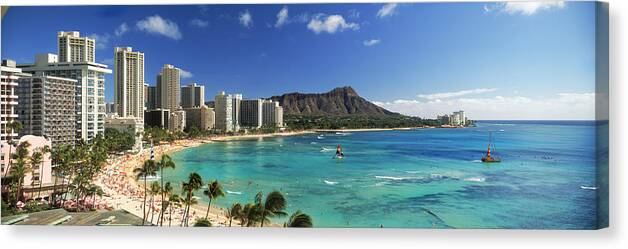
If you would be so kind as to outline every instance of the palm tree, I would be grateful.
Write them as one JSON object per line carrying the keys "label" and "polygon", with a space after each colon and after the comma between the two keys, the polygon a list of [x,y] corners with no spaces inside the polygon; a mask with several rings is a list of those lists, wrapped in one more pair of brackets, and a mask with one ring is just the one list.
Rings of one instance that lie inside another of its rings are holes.
{"label": "palm tree", "polygon": [[17,202],[22,199],[22,189],[24,181],[24,178],[27,173],[31,171],[31,169],[27,163],[28,157],[28,152],[29,154],[28,148],[30,145],[28,142],[24,141],[17,146],[15,154],[12,155],[16,162],[15,163],[14,167],[10,169],[11,171],[11,176],[15,179],[17,179],[16,193],[15,198],[16,196],[16,201],[15,205],[17,206]]}
{"label": "palm tree", "polygon": [[[17,146],[14,144],[12,133],[17,132],[15,131],[19,132],[22,128],[22,124],[21,123],[14,120],[6,125],[6,128],[9,134],[8,138],[7,136],[9,147],[9,158],[11,158],[13,146]],[[3,177],[5,177],[7,173],[10,170],[12,161],[13,160],[9,160],[8,163],[6,170]]]}
{"label": "palm tree", "polygon": [[[43,152],[42,154],[43,149],[36,149],[31,155],[30,162],[30,166],[32,170],[38,169],[39,179],[38,178],[39,184],[39,188],[37,196],[37,199],[41,198],[40,197],[42,179],[41,178],[43,174]],[[31,182],[34,183],[34,181]]]}
{"label": "palm tree", "polygon": [[238,219],[241,217],[242,213],[242,205],[239,203],[235,203],[226,211],[226,215],[228,219],[229,217],[229,227],[231,227],[233,219]]}
{"label": "palm tree", "polygon": [[[157,165],[160,171],[161,185],[163,189],[164,185],[164,176],[163,172],[164,168],[170,168],[174,169],[176,166],[172,159],[169,155],[163,154],[160,160],[160,161]],[[164,205],[164,202],[166,194],[162,192],[161,199],[162,201],[162,205],[161,212],[162,214],[165,208]],[[164,215],[160,214],[160,219],[159,224],[163,223],[163,216]]]}
{"label": "palm tree", "polygon": [[58,179],[62,175],[64,179],[68,172],[69,166],[69,161],[71,160],[70,151],[70,147],[66,145],[62,145],[56,148],[57,149],[52,150],[51,155],[54,166],[52,170],[53,170],[54,183],[51,198],[49,198],[49,202],[54,205],[56,203]]}
{"label": "palm tree", "polygon": [[284,223],[284,227],[311,227],[313,226],[311,217],[308,215],[303,213],[299,210],[298,210],[292,214],[289,218],[288,222]]}
{"label": "palm tree", "polygon": [[147,188],[147,177],[150,176],[155,175],[156,171],[156,165],[154,161],[152,160],[145,160],[141,168],[137,168],[133,170],[136,176],[136,180],[138,180],[142,178],[144,179],[144,191],[143,212],[143,219],[142,226],[143,226],[146,218],[146,214],[145,210],[146,206]]}
{"label": "palm tree", "polygon": [[[151,214],[151,224],[153,223],[154,213],[155,204],[154,206],[155,199],[155,196],[160,194],[162,192],[160,184],[157,182],[153,182],[150,187],[149,192],[151,195],[151,205],[149,209],[149,210]],[[162,207],[163,209],[163,204]]]}
{"label": "palm tree", "polygon": [[182,200],[183,199],[176,194],[172,193],[169,196],[168,203],[169,201],[169,220],[168,218],[169,223],[169,227],[171,226],[172,216],[173,210],[172,212],[173,206],[175,206],[180,207]]}
{"label": "palm tree", "polygon": [[241,226],[248,226],[246,227],[254,226],[261,218],[261,205],[254,204],[250,203],[248,203],[242,208],[242,212],[239,216],[240,222],[241,220]]}
{"label": "palm tree", "polygon": [[162,189],[162,196],[168,197],[168,200],[163,197],[162,198],[162,208],[160,211],[159,217],[158,218],[158,222],[160,226],[163,226],[163,222],[165,210],[171,205],[170,200],[170,196],[172,195],[173,189],[173,188],[170,182],[166,182]]}
{"label": "palm tree", "polygon": [[97,196],[102,197],[105,193],[100,186],[93,184],[91,184],[88,192],[92,197],[92,209],[95,209],[96,197]]}
{"label": "palm tree", "polygon": [[195,191],[201,188],[203,184],[202,179],[200,175],[194,172],[189,175],[188,182],[184,182],[182,187],[182,191],[186,194],[186,200],[185,221],[185,226],[188,226],[189,212],[190,207],[193,199],[193,191]]}
{"label": "palm tree", "polygon": [[261,227],[263,227],[265,221],[269,221],[267,217],[281,217],[287,215],[283,210],[285,209],[286,205],[286,200],[280,192],[275,190],[267,195],[266,199],[265,199],[264,203],[261,202],[262,198],[262,192],[258,192],[256,196],[256,203],[261,209]]}
{"label": "palm tree", "polygon": [[205,218],[207,219],[209,214],[211,204],[212,200],[222,196],[224,196],[224,194],[220,183],[216,180],[212,181],[207,184],[207,189],[202,193],[209,198],[208,207]]}
{"label": "palm tree", "polygon": [[191,198],[189,199],[185,198],[187,199],[183,199],[182,203],[184,204],[185,208],[182,218],[181,222],[181,226],[188,226],[189,214],[189,208],[192,206],[197,204],[198,202],[196,198]]}

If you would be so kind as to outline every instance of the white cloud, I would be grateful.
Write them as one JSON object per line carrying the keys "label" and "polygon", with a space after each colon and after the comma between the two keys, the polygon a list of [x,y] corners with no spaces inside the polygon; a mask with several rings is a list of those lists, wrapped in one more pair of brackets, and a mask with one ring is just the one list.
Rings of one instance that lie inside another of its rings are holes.
{"label": "white cloud", "polygon": [[105,34],[94,34],[88,35],[88,37],[95,40],[96,48],[97,49],[104,49],[108,47],[111,37],[112,36],[108,33],[103,33]]}
{"label": "white cloud", "polygon": [[174,22],[163,18],[158,15],[150,16],[144,19],[137,22],[136,25],[139,29],[139,30],[154,34],[162,35],[175,40],[180,40],[182,37],[182,35],[177,24]]}
{"label": "white cloud", "polygon": [[277,28],[279,28],[285,24],[289,23],[288,8],[289,7],[285,6],[278,12],[277,16],[277,20],[274,26]]}
{"label": "white cloud", "polygon": [[477,88],[479,89],[460,90],[462,91],[448,92],[437,93],[427,94],[422,94],[418,95],[418,97],[430,100],[439,99],[443,99],[447,98],[458,97],[466,95],[477,94],[492,92],[496,91],[498,89],[492,88]]}
{"label": "white cloud", "polygon": [[248,9],[239,14],[239,21],[244,27],[249,28],[253,25],[252,15],[250,13]]}
{"label": "white cloud", "polygon": [[594,93],[559,93],[547,98],[533,98],[521,96],[498,96],[474,98],[452,98],[425,100],[406,100],[402,99],[386,102],[374,102],[375,104],[392,111],[408,115],[430,118],[434,118],[438,115],[447,114],[459,110],[464,110],[469,118],[474,119],[509,119],[516,120],[527,119],[531,120],[568,119],[578,120],[595,118],[595,101],[596,97]]}
{"label": "white cloud", "polygon": [[502,12],[513,15],[518,14],[529,16],[537,13],[542,10],[548,10],[556,8],[557,9],[561,9],[565,7],[566,3],[563,1],[513,1],[515,2],[497,3],[491,6],[487,5],[484,6],[484,12]]}
{"label": "white cloud", "polygon": [[389,3],[384,5],[378,10],[377,15],[377,17],[382,18],[394,15],[396,11],[397,5],[396,3]]}
{"label": "white cloud", "polygon": [[117,36],[121,36],[129,31],[129,28],[126,22],[124,23],[123,23],[115,29],[114,34]]}
{"label": "white cloud", "polygon": [[[344,18],[340,15],[330,15],[325,17],[321,14],[322,15],[317,15],[311,19],[307,26],[307,28],[311,30],[315,33],[318,34],[322,32],[326,32],[332,34],[338,31],[342,32],[343,31],[348,29],[355,30],[359,29],[359,24],[355,23],[347,23]],[[323,17],[323,19],[320,18]]]}
{"label": "white cloud", "polygon": [[201,19],[195,18],[190,21],[190,25],[202,28],[205,27],[207,27],[209,24],[209,22]]}
{"label": "white cloud", "polygon": [[183,78],[184,79],[193,77],[193,74],[191,72],[183,70],[184,69],[180,69],[180,74],[181,78]]}
{"label": "white cloud", "polygon": [[363,41],[363,45],[369,47],[369,46],[373,46],[378,44],[382,42],[381,41],[380,39],[369,39],[371,40],[367,40]]}

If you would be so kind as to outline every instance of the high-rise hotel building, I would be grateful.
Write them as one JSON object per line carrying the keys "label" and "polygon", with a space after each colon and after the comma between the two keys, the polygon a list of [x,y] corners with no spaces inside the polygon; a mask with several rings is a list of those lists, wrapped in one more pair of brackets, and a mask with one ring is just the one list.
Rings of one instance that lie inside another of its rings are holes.
{"label": "high-rise hotel building", "polygon": [[0,69],[0,142],[4,142],[8,140],[12,140],[17,138],[18,134],[17,132],[8,127],[18,118],[16,111],[18,104],[18,96],[16,90],[18,86],[18,80],[22,77],[31,75],[22,73],[22,70],[16,67],[15,61],[9,60],[3,60]]}
{"label": "high-rise hotel building", "polygon": [[168,109],[172,112],[171,113],[179,109],[180,109],[180,69],[175,67],[172,65],[167,64],[162,67],[160,74],[157,77],[157,84],[158,94],[157,98],[159,101],[157,108]]}
{"label": "high-rise hotel building", "polygon": [[205,102],[205,89],[204,85],[199,85],[195,83],[181,87],[181,107],[184,108],[201,107]]}
{"label": "high-rise hotel building", "polygon": [[59,62],[95,62],[95,48],[96,40],[86,37],[80,37],[80,33],[77,31],[60,31],[57,36],[58,42],[58,48]]}
{"label": "high-rise hotel building", "polygon": [[240,106],[240,123],[242,127],[251,128],[262,128],[262,115],[263,99],[249,99],[247,100],[242,100]]}
{"label": "high-rise hotel building", "polygon": [[232,94],[232,122],[233,130],[235,131],[239,131],[240,129],[240,110],[242,98],[242,94]]}
{"label": "high-rise hotel building", "polygon": [[262,118],[263,126],[270,126],[283,127],[283,108],[278,104],[280,103],[275,101],[269,100],[265,100],[263,101],[262,112]]}
{"label": "high-rise hotel building", "polygon": [[115,92],[114,96],[118,115],[121,117],[134,117],[143,122],[145,101],[144,98],[144,53],[137,51],[133,51],[131,47],[116,47],[114,50],[114,84]]}
{"label": "high-rise hotel building", "polygon": [[50,76],[41,74],[20,78],[17,92],[20,102],[17,108],[18,120],[22,123],[23,128],[19,133],[22,135],[32,135],[45,137],[50,141],[52,146],[67,145],[73,146],[75,144],[76,120],[76,93],[75,88],[78,80],[73,79]]}
{"label": "high-rise hotel building", "polygon": [[[99,134],[104,134],[104,121],[106,113],[105,106],[104,88],[105,84],[105,74],[109,74],[113,72],[104,64],[94,63],[87,55],[87,61],[82,61],[60,62],[56,54],[38,54],[35,59],[35,63],[18,65],[22,71],[36,75],[43,76],[52,76],[62,78],[76,79],[75,92],[76,107],[74,111],[75,115],[75,139],[80,140],[90,141]],[[77,56],[71,55],[64,55],[69,58],[77,58]],[[76,51],[82,50],[70,49],[70,54]],[[59,44],[61,50],[63,44]]]}
{"label": "high-rise hotel building", "polygon": [[234,131],[233,120],[233,109],[232,105],[233,103],[233,99],[231,95],[227,94],[223,91],[215,96],[215,106],[214,110],[215,114],[215,129],[219,130],[223,132],[230,132]]}

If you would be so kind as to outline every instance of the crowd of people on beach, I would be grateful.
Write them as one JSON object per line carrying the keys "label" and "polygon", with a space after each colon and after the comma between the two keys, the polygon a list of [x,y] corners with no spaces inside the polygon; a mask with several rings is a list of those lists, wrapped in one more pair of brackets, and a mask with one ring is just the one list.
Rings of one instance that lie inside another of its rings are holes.
{"label": "crowd of people on beach", "polygon": [[[144,190],[133,174],[133,169],[137,167],[150,157],[150,150],[145,150],[135,155],[128,155],[117,156],[108,160],[108,163],[99,176],[96,182],[102,188],[105,193],[102,199],[107,206],[116,209],[123,209],[139,217],[144,217],[143,212]],[[162,204],[161,195],[155,195],[152,202],[146,201],[146,221],[154,225],[158,225]],[[173,206],[172,208],[168,207],[163,214],[164,218],[163,225],[181,226],[185,209],[181,206]],[[190,146],[190,144],[172,146],[167,144],[158,146],[154,149],[156,159],[162,154]],[[217,214],[213,214],[208,218],[213,225],[220,226],[225,226],[227,223],[227,219]],[[204,218],[204,212],[193,207],[190,211],[190,216],[189,220],[193,222],[197,219]],[[169,213],[172,209],[172,215]]]}

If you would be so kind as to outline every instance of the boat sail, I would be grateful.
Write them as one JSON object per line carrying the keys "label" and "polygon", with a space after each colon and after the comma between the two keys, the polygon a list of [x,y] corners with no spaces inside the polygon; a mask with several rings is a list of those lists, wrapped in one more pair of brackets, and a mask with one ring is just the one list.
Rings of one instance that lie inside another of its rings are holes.
{"label": "boat sail", "polygon": [[481,161],[483,162],[490,163],[494,163],[501,162],[501,158],[494,156],[491,155],[491,148],[493,148],[493,154],[495,150],[494,142],[493,144],[492,139],[492,134],[493,133],[489,132],[489,142],[487,147],[487,151],[484,157],[482,157]]}

